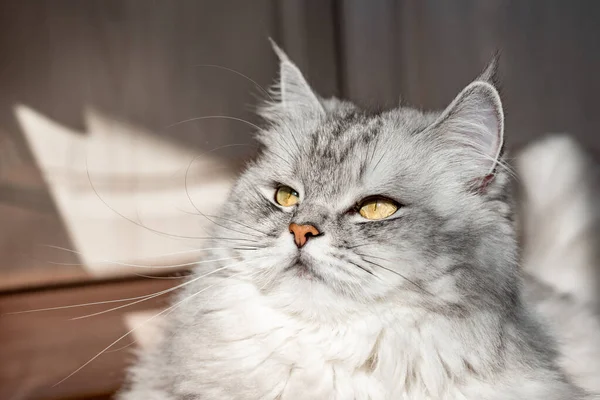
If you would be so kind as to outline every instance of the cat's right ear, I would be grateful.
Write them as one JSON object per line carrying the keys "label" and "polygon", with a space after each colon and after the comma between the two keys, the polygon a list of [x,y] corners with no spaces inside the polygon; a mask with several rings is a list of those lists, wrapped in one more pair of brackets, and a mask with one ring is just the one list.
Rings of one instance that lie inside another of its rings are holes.
{"label": "cat's right ear", "polygon": [[319,115],[325,114],[325,110],[319,98],[310,86],[299,69],[273,40],[269,39],[273,48],[279,59],[279,80],[272,90],[273,100],[267,107],[268,112],[275,112],[281,115],[304,115],[308,114]]}
{"label": "cat's right ear", "polygon": [[471,182],[485,183],[492,178],[501,154],[504,138],[504,119],[503,110],[499,94],[494,86],[486,80],[480,78],[469,85],[458,95],[440,116],[432,127],[436,134],[444,139],[444,147],[448,152],[446,156],[453,159],[456,165],[460,166],[463,176]]}

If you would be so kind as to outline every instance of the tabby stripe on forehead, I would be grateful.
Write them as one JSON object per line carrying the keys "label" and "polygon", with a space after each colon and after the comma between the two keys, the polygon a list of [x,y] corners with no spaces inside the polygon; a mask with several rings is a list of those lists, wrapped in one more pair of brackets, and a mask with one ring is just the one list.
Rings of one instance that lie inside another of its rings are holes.
{"label": "tabby stripe on forehead", "polygon": [[335,129],[331,133],[333,137],[338,137],[342,135],[342,133],[348,131],[352,125],[357,123],[357,121],[362,115],[354,111],[349,112],[349,113],[336,123]]}
{"label": "tabby stripe on forehead", "polygon": [[364,144],[368,144],[372,141],[377,137],[383,123],[381,118],[379,118],[370,124],[372,125],[368,127],[368,130],[366,130],[365,134],[361,135],[362,141],[363,139]]}

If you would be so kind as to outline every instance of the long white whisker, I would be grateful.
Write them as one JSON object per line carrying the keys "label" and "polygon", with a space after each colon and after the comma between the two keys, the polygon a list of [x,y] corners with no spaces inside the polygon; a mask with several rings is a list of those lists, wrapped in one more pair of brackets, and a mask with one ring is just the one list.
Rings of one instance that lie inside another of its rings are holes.
{"label": "long white whisker", "polygon": [[[186,250],[179,251],[167,253],[162,253],[154,256],[144,257],[140,259],[155,259],[159,257],[164,257],[182,254],[185,254],[205,251],[216,250],[225,250],[232,249],[229,247],[215,247],[211,248],[206,248]],[[80,255],[84,255],[84,253],[71,249],[59,246],[47,244],[41,244],[40,246],[46,247],[76,254]]]}
{"label": "long white whisker", "polygon": [[[189,202],[197,212],[207,220],[215,225],[225,229],[245,235],[258,239],[261,237],[247,232],[240,231],[226,226],[216,222],[200,210],[196,205],[191,197],[189,192],[188,181],[188,175],[191,167],[196,159],[202,156],[202,155],[191,160],[186,170],[184,178],[184,185],[187,198]],[[254,228],[249,228],[258,232],[263,236],[266,234]],[[243,225],[248,228],[250,227]],[[232,220],[224,219],[230,221]]]}
{"label": "long white whisker", "polygon": [[145,301],[155,298],[186,286],[199,280],[203,278],[211,275],[218,272],[232,267],[238,265],[243,265],[254,261],[260,259],[268,257],[269,256],[264,256],[250,260],[238,263],[231,264],[223,267],[218,268],[210,272],[199,276],[192,279],[188,281],[171,288],[163,290],[148,297],[140,299],[131,303],[94,313],[78,317],[73,318],[70,320],[77,320],[99,315],[107,313],[113,311],[131,306]]}
{"label": "long white whisker", "polygon": [[108,354],[106,353],[112,353],[120,351],[125,349],[135,344],[136,342],[136,340],[134,340],[126,345],[125,345],[116,349],[109,350],[104,353]]}
{"label": "long white whisker", "polygon": [[271,95],[268,90],[267,90],[257,82],[251,78],[237,70],[230,68],[218,65],[212,64],[199,64],[194,67],[207,67],[221,69],[238,75],[244,78],[254,84],[256,88],[257,88],[264,94],[272,101],[275,101]]}
{"label": "long white whisker", "polygon": [[153,296],[156,293],[128,298],[111,300],[94,302],[76,304],[74,305],[63,306],[44,308],[29,310],[19,311],[6,313],[1,315],[14,315],[31,313],[38,312],[59,310],[66,309],[91,306],[108,304],[121,302],[132,301]]}
{"label": "long white whisker", "polygon": [[[118,262],[107,260],[100,260],[101,263],[130,267],[149,269],[157,269],[178,268],[187,266],[191,266],[210,262],[225,261],[230,260],[236,257],[228,257],[226,258],[212,259],[210,260],[196,261],[184,263],[167,265],[151,266],[130,263]],[[59,265],[65,265],[64,263],[50,262],[50,264]],[[72,265],[71,263],[66,265]]]}
{"label": "long white whisker", "polygon": [[222,115],[213,115],[207,116],[197,117],[186,119],[167,126],[166,129],[170,129],[171,128],[185,123],[202,120],[211,119],[216,119],[220,118],[223,119],[227,119],[242,122],[247,124],[259,130],[261,129],[259,126],[244,119],[230,116]]}
{"label": "long white whisker", "polygon": [[[12,315],[32,313],[36,312],[51,311],[82,307],[87,307],[91,306],[109,304],[123,302],[139,300],[140,299],[151,298],[158,293],[163,293],[162,292],[153,293],[145,295],[127,298],[103,301],[84,303],[72,305],[52,307],[20,311],[6,313],[1,315]],[[259,257],[255,259],[260,259],[265,257]]]}
{"label": "long white whisker", "polygon": [[[177,307],[186,301],[187,301],[207,290],[217,285],[218,284],[213,284],[195,293],[164,310],[160,312],[149,318],[132,329],[117,339],[104,349],[81,366],[57,383],[52,387],[56,387],[80,371],[103,354],[113,346],[123,339],[127,337],[134,332],[149,322],[162,315],[168,312]],[[230,278],[237,275],[242,274],[240,273],[232,275]]]}
{"label": "long white whisker", "polygon": [[86,159],[86,170],[91,189],[99,200],[109,209],[117,215],[129,222],[135,225],[145,229],[156,234],[169,237],[176,238],[184,239],[201,240],[229,240],[251,242],[251,243],[256,242],[252,239],[238,238],[210,237],[200,237],[180,235],[164,232],[151,228],[140,223],[130,218],[119,212],[110,206],[106,200],[100,195],[92,181],[89,170],[87,158]]}
{"label": "long white whisker", "polygon": [[134,272],[131,272],[133,275],[145,278],[151,279],[168,280],[183,279],[189,277],[190,275],[167,276],[147,275]]}

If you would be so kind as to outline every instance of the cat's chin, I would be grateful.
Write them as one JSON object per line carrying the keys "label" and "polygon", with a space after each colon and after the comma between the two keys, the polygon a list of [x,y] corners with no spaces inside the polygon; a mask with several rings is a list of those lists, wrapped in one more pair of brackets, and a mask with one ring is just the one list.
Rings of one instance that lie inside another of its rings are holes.
{"label": "cat's chin", "polygon": [[312,259],[304,254],[300,253],[295,258],[285,270],[285,272],[293,276],[303,280],[319,281],[320,282],[325,283],[324,277],[318,272],[316,267]]}

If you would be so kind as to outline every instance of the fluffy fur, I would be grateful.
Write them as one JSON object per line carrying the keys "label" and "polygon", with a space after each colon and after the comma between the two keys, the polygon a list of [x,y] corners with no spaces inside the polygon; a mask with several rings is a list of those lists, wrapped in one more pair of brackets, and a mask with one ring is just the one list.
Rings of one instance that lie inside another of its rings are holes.
{"label": "fluffy fur", "polygon": [[526,149],[517,160],[518,169],[522,191],[520,218],[522,224],[523,266],[528,275],[524,293],[528,303],[545,318],[545,323],[558,340],[560,365],[573,377],[574,382],[592,393],[600,393],[600,320],[597,313],[599,304],[600,282],[597,246],[600,210],[597,204],[597,177],[594,173],[593,163],[573,139],[565,135],[556,135],[534,144]]}
{"label": "fluffy fur", "polygon": [[600,224],[600,208],[597,204],[597,177],[593,172],[595,168],[593,163],[570,137],[565,135],[557,135],[528,147],[517,160],[523,195],[521,215],[523,223],[523,264],[528,272],[538,280],[552,287],[560,293],[574,296],[577,302],[584,303],[597,310],[599,306],[600,281],[596,246]]}
{"label": "fluffy fur", "polygon": [[[214,226],[215,243],[227,250],[215,251],[211,259],[222,260],[200,266],[175,301],[160,345],[147,352],[131,370],[129,386],[120,395],[121,400],[238,399],[359,399],[467,399],[490,400],[524,399],[565,400],[587,399],[589,395],[572,382],[588,382],[569,374],[546,327],[541,324],[533,306],[541,311],[555,299],[554,292],[539,295],[532,290],[523,295],[507,170],[501,156],[504,123],[500,99],[488,72],[465,88],[443,113],[427,113],[404,107],[381,113],[368,113],[345,101],[321,99],[312,91],[295,65],[277,48],[281,61],[281,80],[277,97],[262,112],[270,124],[258,135],[264,150],[240,177]],[[353,210],[358,201],[372,195],[385,195],[402,205],[395,214],[381,221],[365,220]],[[323,233],[298,250],[288,229],[290,222],[314,224]],[[279,184],[296,188],[301,199],[297,206],[284,209],[273,200]]]}

